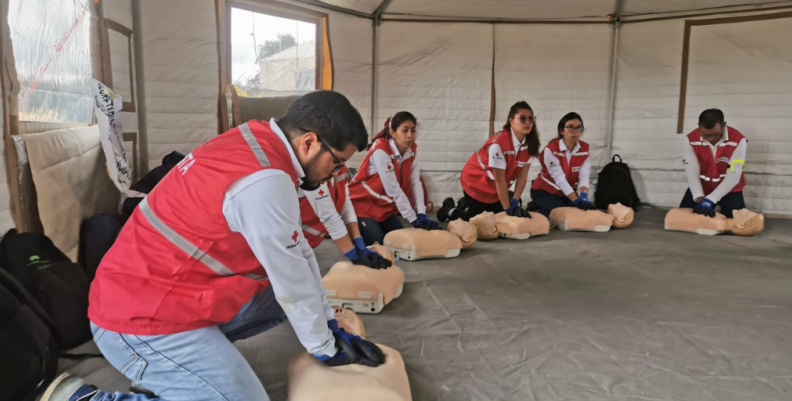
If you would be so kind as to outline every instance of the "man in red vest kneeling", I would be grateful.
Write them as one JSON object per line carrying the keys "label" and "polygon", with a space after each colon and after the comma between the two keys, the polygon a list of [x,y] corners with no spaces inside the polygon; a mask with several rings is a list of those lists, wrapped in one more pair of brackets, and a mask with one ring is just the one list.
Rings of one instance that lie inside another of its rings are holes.
{"label": "man in red vest kneeling", "polygon": [[302,232],[297,188],[312,191],[328,180],[353,154],[365,148],[368,135],[360,115],[345,97],[335,92],[321,91],[308,94],[294,102],[283,118],[267,122],[252,120],[197,147],[140,203],[101,263],[91,287],[89,313],[94,340],[108,362],[133,381],[133,386],[147,390],[145,394],[107,393],[85,383],[81,378],[64,374],[48,387],[41,400],[91,400],[96,401],[153,400],[269,400],[259,379],[232,342],[256,335],[289,320],[302,346],[326,365],[360,364],[377,367],[385,358],[377,346],[339,328],[327,300],[314,252]]}
{"label": "man in red vest kneeling", "polygon": [[747,140],[739,131],[726,125],[723,112],[717,109],[708,109],[701,113],[698,128],[687,135],[684,147],[684,163],[689,187],[680,205],[681,208],[693,208],[695,213],[715,217],[715,206],[720,205],[722,214],[729,218],[733,218],[733,211],[745,208],[743,193],[745,182],[743,170],[746,160]]}

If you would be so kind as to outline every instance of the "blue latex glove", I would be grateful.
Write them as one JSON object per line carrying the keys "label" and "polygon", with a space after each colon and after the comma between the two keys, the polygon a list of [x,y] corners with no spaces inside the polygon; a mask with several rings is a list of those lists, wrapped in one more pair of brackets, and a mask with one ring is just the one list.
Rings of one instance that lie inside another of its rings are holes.
{"label": "blue latex glove", "polygon": [[588,200],[588,196],[586,192],[582,192],[579,196],[574,202],[573,200],[573,205],[578,208],[584,210],[595,210],[595,208],[593,204]]}
{"label": "blue latex glove", "polygon": [[511,199],[509,208],[504,209],[505,213],[510,216],[521,217],[526,217],[530,218],[530,216],[526,210],[521,208],[520,204],[518,199]]}
{"label": "blue latex glove", "polygon": [[417,215],[417,219],[411,222],[411,225],[416,228],[421,228],[429,230],[434,230],[439,229],[439,223],[431,219],[425,214],[420,213]]}
{"label": "blue latex glove", "polygon": [[715,217],[715,212],[714,208],[716,204],[709,199],[705,198],[698,203],[696,205],[693,210],[696,214],[704,215],[708,217]]}
{"label": "blue latex glove", "polygon": [[335,355],[331,356],[312,354],[315,358],[329,366],[339,366],[351,364],[360,364],[368,366],[375,367],[385,362],[385,357],[380,348],[374,344],[359,337],[359,336],[348,333],[344,330],[338,327],[337,319],[327,321],[328,328],[332,331],[338,351]]}
{"label": "blue latex glove", "polygon": [[345,253],[346,257],[355,264],[364,265],[376,269],[381,269],[390,267],[392,265],[391,261],[384,258],[376,252],[373,251],[367,248],[362,237],[358,237],[353,240],[354,247]]}

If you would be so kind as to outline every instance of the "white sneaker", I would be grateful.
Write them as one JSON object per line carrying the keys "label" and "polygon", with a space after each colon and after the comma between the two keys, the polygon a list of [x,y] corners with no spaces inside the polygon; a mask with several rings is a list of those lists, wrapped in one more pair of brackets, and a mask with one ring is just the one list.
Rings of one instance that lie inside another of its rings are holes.
{"label": "white sneaker", "polygon": [[41,397],[38,401],[89,401],[100,391],[94,386],[86,384],[84,380],[78,376],[74,376],[67,372],[56,378],[47,388]]}

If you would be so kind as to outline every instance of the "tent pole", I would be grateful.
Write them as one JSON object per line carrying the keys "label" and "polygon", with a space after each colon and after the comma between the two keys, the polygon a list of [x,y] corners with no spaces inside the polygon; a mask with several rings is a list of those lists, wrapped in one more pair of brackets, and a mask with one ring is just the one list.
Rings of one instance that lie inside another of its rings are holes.
{"label": "tent pole", "polygon": [[134,57],[135,79],[137,98],[138,140],[138,145],[140,149],[140,172],[139,176],[142,177],[149,172],[149,164],[147,126],[146,98],[143,55],[143,49],[141,11],[140,0],[132,0],[132,9],[134,40]]}
{"label": "tent pole", "polygon": [[377,104],[378,90],[377,86],[378,70],[378,46],[377,29],[382,20],[382,15],[393,0],[383,0],[371,16],[373,16],[372,27],[373,31],[372,38],[373,43],[372,50],[372,61],[371,106],[371,116],[370,135],[372,139],[375,134],[377,118]]}
{"label": "tent pole", "polygon": [[617,20],[614,25],[614,31],[612,55],[610,84],[609,105],[607,120],[607,157],[609,161],[612,156],[612,152],[614,128],[614,116],[616,97],[616,86],[619,45],[620,27],[621,23]]}

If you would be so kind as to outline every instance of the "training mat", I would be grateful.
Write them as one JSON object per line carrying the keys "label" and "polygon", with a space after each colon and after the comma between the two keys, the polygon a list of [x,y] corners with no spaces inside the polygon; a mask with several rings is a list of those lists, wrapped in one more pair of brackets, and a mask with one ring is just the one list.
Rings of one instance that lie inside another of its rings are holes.
{"label": "training mat", "polygon": [[[629,230],[614,230],[606,235],[558,231],[526,241],[481,241],[457,258],[401,263],[406,279],[403,294],[378,315],[359,315],[365,323],[367,339],[399,350],[405,362],[413,399],[422,401],[501,400],[647,400],[787,401],[792,390],[792,220],[767,219],[764,232],[754,237],[723,236],[707,237],[663,230],[665,210],[641,209]],[[302,350],[290,326],[285,324],[266,333],[237,343],[273,400],[287,400],[287,359]],[[128,382],[102,360],[81,361],[76,371],[103,388],[123,390]],[[323,273],[344,257],[329,239],[315,249]]]}

